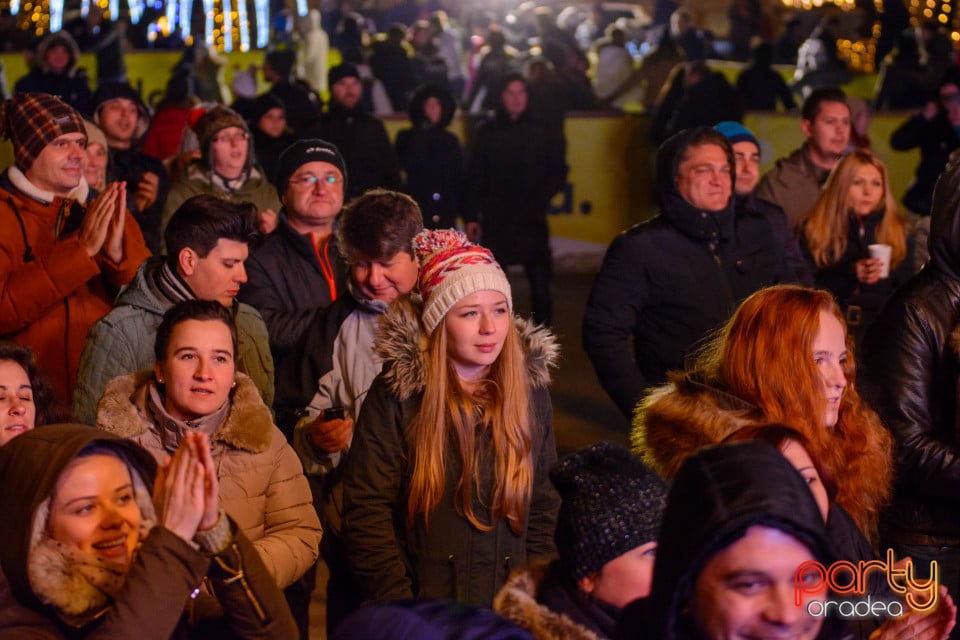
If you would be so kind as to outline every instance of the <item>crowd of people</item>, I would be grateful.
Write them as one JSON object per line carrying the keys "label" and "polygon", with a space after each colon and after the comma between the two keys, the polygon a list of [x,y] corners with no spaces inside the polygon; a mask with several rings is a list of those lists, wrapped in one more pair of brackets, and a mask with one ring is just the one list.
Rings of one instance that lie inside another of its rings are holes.
{"label": "crowd of people", "polygon": [[[338,32],[346,61],[324,75],[330,103],[321,111],[318,85],[296,75],[296,56],[283,48],[265,54],[269,91],[195,103],[196,70],[176,70],[155,112],[127,82],[107,77],[94,92],[20,89],[0,106],[0,133],[13,145],[14,163],[0,173],[0,453],[0,637],[308,638],[318,561],[327,566],[326,626],[328,638],[749,638],[955,640],[960,570],[960,165],[947,135],[960,108],[960,71],[946,67],[930,89],[938,95],[893,136],[924,151],[918,178],[899,207],[883,159],[857,140],[858,104],[837,87],[805,82],[798,118],[804,144],[760,176],[761,141],[743,125],[736,95],[706,106],[703,97],[726,81],[700,59],[710,51],[685,10],[676,11],[660,47],[685,50],[655,115],[657,216],[618,234],[604,256],[583,315],[582,342],[605,392],[632,424],[632,450],[604,441],[559,458],[549,386],[561,354],[552,319],[549,201],[567,182],[564,112],[580,95],[608,105],[627,94],[605,78],[605,101],[584,86],[587,55],[546,9],[532,13],[544,57],[521,64],[503,32],[491,31],[476,74],[438,64],[457,40],[444,14],[390,33],[366,56]],[[383,99],[409,110],[412,124],[392,142],[373,107]],[[515,312],[509,266],[520,266],[531,286],[530,318]],[[456,111],[480,111],[466,150],[447,128]],[[37,52],[55,62],[73,49],[56,33]],[[860,596],[885,608],[850,616]],[[615,24],[604,47],[625,46]],[[825,22],[817,33],[822,47],[835,23]],[[733,6],[745,22],[751,2]]]}

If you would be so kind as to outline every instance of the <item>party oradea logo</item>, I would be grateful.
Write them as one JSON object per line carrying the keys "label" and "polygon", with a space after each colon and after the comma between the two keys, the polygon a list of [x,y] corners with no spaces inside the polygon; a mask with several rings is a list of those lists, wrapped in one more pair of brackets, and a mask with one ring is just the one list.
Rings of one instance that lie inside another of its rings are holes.
{"label": "party oradea logo", "polygon": [[[929,578],[917,579],[914,562],[910,558],[906,558],[897,563],[893,549],[887,549],[886,560],[875,560],[854,562],[841,560],[827,566],[815,560],[805,562],[798,566],[794,574],[794,597],[796,607],[805,607],[808,614],[815,617],[839,616],[844,618],[897,617],[904,615],[906,607],[921,612],[931,611],[937,606],[939,595],[939,567],[936,561],[930,561]],[[869,581],[884,580],[895,597],[888,599],[874,599],[870,594]]]}

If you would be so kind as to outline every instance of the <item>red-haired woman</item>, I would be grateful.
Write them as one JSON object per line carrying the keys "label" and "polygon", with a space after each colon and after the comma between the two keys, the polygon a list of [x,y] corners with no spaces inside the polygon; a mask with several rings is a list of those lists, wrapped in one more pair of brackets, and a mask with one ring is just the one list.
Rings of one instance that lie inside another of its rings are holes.
{"label": "red-haired woman", "polygon": [[729,322],[701,354],[692,371],[672,374],[672,382],[653,391],[638,407],[633,432],[634,446],[667,480],[675,474],[684,460],[705,445],[720,442],[736,429],[759,423],[779,422],[794,427],[809,441],[811,457],[820,460],[837,485],[836,502],[846,509],[866,535],[874,536],[878,512],[890,496],[892,439],[875,414],[861,399],[854,386],[854,361],[846,346],[846,332],[840,309],[829,292],[782,284],[757,292],[743,302]]}
{"label": "red-haired woman", "polygon": [[[912,259],[908,258],[908,227],[898,211],[890,189],[887,171],[882,161],[868,150],[860,149],[844,157],[833,170],[820,197],[803,222],[800,238],[801,248],[813,268],[816,286],[831,291],[839,302],[849,327],[858,342],[863,330],[872,320],[891,293],[912,275]],[[888,270],[880,257],[871,257],[870,245],[888,245],[890,253]]]}

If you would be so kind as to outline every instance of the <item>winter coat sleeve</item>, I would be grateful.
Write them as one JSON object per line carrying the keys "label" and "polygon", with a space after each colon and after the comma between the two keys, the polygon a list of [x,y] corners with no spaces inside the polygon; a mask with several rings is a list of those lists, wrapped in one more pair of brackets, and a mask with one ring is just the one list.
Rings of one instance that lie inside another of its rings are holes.
{"label": "winter coat sleeve", "polygon": [[7,334],[20,330],[36,321],[52,307],[100,273],[99,265],[95,259],[89,257],[80,242],[77,234],[72,234],[57,241],[49,254],[26,261],[22,260],[25,249],[19,234],[7,228],[8,237],[0,240],[0,334]]}
{"label": "winter coat sleeve", "polygon": [[535,467],[533,493],[531,498],[527,540],[528,561],[543,558],[551,558],[556,556],[556,547],[554,541],[554,534],[560,502],[559,496],[549,478],[549,469],[557,461],[557,454],[553,423],[552,405],[547,389],[539,389],[535,393],[537,427],[541,430],[540,445],[539,450],[535,452]]}
{"label": "winter coat sleeve", "polygon": [[274,429],[273,442],[271,446],[274,458],[273,471],[266,491],[264,510],[264,537],[253,543],[265,565],[280,587],[285,588],[301,577],[314,563],[319,555],[319,545],[322,533],[321,525],[313,505],[311,491],[296,454],[278,429]]}
{"label": "winter coat sleeve", "polygon": [[[956,425],[937,425],[935,401],[943,381],[936,378],[943,357],[955,357],[948,353],[948,335],[944,335],[943,321],[935,316],[946,313],[941,309],[930,310],[911,301],[895,296],[868,331],[864,340],[862,366],[858,367],[862,392],[896,439],[897,476],[900,482],[911,484],[923,494],[956,501],[960,493],[960,451],[955,445],[947,444],[939,434],[945,431],[952,432]],[[948,305],[946,293],[937,291],[933,297],[943,297],[933,304]]]}
{"label": "winter coat sleeve", "polygon": [[251,378],[259,391],[264,402],[269,407],[273,406],[275,392],[274,381],[274,364],[272,355],[269,348],[269,335],[264,321],[260,314],[253,308],[244,304],[240,304],[235,316],[238,333],[238,350],[237,369]]}
{"label": "winter coat sleeve", "polygon": [[233,530],[233,540],[226,549],[213,556],[208,574],[215,593],[225,613],[225,621],[232,633],[231,637],[246,640],[284,640],[298,637],[297,628],[283,594],[249,540],[234,525]]}
{"label": "winter coat sleeve", "polygon": [[154,527],[135,557],[133,566],[127,575],[124,587],[107,612],[91,630],[83,635],[84,640],[110,640],[116,638],[138,638],[144,640],[165,640],[172,637],[191,593],[200,583],[210,564],[209,559],[175,534],[162,527]]}
{"label": "winter coat sleeve", "polygon": [[131,347],[130,342],[119,327],[111,322],[109,317],[105,317],[94,324],[87,336],[82,353],[72,405],[73,418],[83,424],[96,426],[97,405],[107,385],[114,377],[136,372],[138,368],[136,353]]}
{"label": "winter coat sleeve", "polygon": [[364,403],[354,435],[352,451],[345,462],[343,484],[344,502],[342,535],[347,548],[348,558],[364,602],[378,602],[400,600],[414,597],[412,583],[406,568],[409,564],[396,528],[404,526],[405,513],[397,515],[396,511],[403,500],[401,489],[405,455],[401,438],[402,416],[400,402],[388,391],[382,374],[375,381]]}
{"label": "winter coat sleeve", "polygon": [[631,343],[646,303],[647,293],[641,251],[630,242],[631,237],[628,232],[618,236],[608,250],[592,288],[583,321],[582,336],[583,346],[592,362],[602,386],[628,419],[632,417],[634,408],[649,384],[635,359]]}

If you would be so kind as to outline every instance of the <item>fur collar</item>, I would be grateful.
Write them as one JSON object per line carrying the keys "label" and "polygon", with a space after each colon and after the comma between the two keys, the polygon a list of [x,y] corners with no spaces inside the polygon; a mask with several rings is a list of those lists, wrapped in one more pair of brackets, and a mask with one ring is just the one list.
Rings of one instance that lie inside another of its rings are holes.
{"label": "fur collar", "polygon": [[534,637],[540,640],[601,640],[599,635],[572,620],[564,613],[556,612],[537,602],[536,597],[539,587],[549,575],[550,564],[533,564],[512,574],[494,599],[493,608],[499,614],[531,632]]}
{"label": "fur collar", "polygon": [[[375,350],[384,362],[384,375],[391,391],[403,402],[422,390],[426,383],[426,369],[425,356],[428,337],[423,333],[420,319],[422,304],[419,299],[408,297],[396,301],[381,319],[375,343]],[[520,318],[513,318],[526,358],[527,375],[532,388],[546,388],[551,380],[550,368],[556,366],[561,348],[556,338],[549,329]]]}
{"label": "fur collar", "polygon": [[682,376],[650,392],[639,404],[634,417],[631,438],[633,450],[662,477],[669,481],[675,476],[683,462],[706,445],[715,444],[742,427],[765,422],[759,408],[735,396],[690,376]]}
{"label": "fur collar", "polygon": [[[259,392],[252,380],[244,374],[237,372],[236,377],[237,387],[231,392],[230,407],[226,419],[213,435],[212,442],[220,441],[232,447],[260,454],[268,449],[272,440],[274,426],[271,413],[262,400]],[[97,427],[125,438],[135,438],[154,428],[145,411],[148,384],[153,380],[153,372],[142,372],[113,379],[107,386],[98,406]]]}

